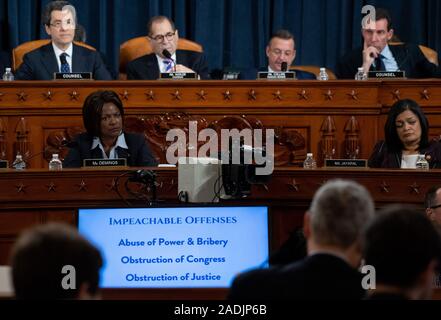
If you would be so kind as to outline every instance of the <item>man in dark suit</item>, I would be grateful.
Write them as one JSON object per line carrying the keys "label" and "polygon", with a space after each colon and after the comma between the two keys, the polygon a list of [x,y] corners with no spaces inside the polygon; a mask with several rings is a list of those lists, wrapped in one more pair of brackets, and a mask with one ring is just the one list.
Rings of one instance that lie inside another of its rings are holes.
{"label": "man in dark suit", "polygon": [[363,48],[356,49],[350,52],[343,57],[338,64],[337,69],[337,77],[340,79],[354,79],[359,67],[362,67],[365,72],[372,71],[405,71],[406,78],[426,78],[441,77],[441,68],[428,61],[420,49],[417,45],[410,44],[388,45],[388,41],[392,39],[394,32],[390,15],[385,9],[376,8],[376,19],[370,23],[363,26],[362,33],[364,41]]}
{"label": "man in dark suit", "polygon": [[[268,66],[261,68],[257,71],[256,69],[250,69],[241,71],[238,78],[240,80],[256,80],[258,71],[265,71],[274,72],[289,71],[289,70],[282,70],[282,64],[286,63],[288,69],[294,61],[296,55],[295,42],[294,36],[290,31],[281,29],[274,33],[271,37],[266,48],[266,53],[268,60]],[[313,73],[293,69],[296,73],[296,78],[300,80],[312,80],[317,78]]]}
{"label": "man in dark suit", "polygon": [[73,44],[76,24],[76,15],[75,8],[66,1],[54,1],[48,3],[42,18],[46,31],[51,38],[52,42],[28,53],[23,58],[23,62],[16,72],[16,78],[19,80],[52,80],[56,72],[70,73],[73,72],[91,72],[94,80],[113,80],[105,66],[98,52]]}
{"label": "man in dark suit", "polygon": [[281,267],[254,270],[240,275],[234,280],[229,294],[229,299],[320,299],[363,299],[365,291],[362,287],[362,275],[355,269],[359,266],[361,259],[361,250],[360,240],[363,227],[374,216],[374,204],[368,191],[362,186],[352,181],[338,180],[332,180],[323,185],[315,194],[310,207],[304,217],[304,231],[307,242],[308,256],[303,260]]}
{"label": "man in dark suit", "polygon": [[[148,24],[148,36],[153,53],[143,56],[128,63],[127,68],[127,76],[128,80],[155,80],[159,78],[160,73],[175,72],[191,73],[196,72],[201,79],[209,79],[208,66],[204,54],[197,52],[182,50],[177,50],[177,46],[179,37],[178,32],[173,22],[168,18],[164,16],[156,16],[151,18]],[[163,53],[166,49],[172,56],[167,58]]]}

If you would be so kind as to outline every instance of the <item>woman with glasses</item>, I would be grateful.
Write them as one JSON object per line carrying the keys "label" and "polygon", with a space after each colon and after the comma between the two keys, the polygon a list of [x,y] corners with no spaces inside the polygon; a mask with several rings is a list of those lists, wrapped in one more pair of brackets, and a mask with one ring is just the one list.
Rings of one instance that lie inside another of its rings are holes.
{"label": "woman with glasses", "polygon": [[369,167],[378,168],[416,168],[416,164],[418,155],[424,155],[429,164],[430,168],[441,168],[441,143],[437,141],[429,141],[428,131],[429,127],[428,121],[420,107],[415,101],[408,99],[397,101],[392,107],[388,115],[384,130],[385,140],[377,143],[369,160]]}
{"label": "woman with glasses", "polygon": [[122,102],[116,93],[112,91],[96,91],[88,96],[85,101],[83,107],[83,121],[86,132],[79,135],[70,145],[72,146],[63,164],[64,167],[82,167],[84,159],[115,159],[126,158],[128,166],[156,166],[157,163],[150,150],[143,135],[124,132],[124,111]]}

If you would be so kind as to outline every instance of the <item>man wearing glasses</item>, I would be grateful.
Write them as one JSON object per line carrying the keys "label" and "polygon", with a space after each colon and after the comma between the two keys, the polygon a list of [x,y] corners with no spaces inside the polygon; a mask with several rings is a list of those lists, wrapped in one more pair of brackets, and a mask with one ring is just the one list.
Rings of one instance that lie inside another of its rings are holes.
{"label": "man wearing glasses", "polygon": [[[130,80],[155,80],[159,78],[160,73],[176,72],[189,73],[195,72],[199,75],[200,79],[209,79],[208,66],[205,57],[202,53],[184,50],[177,50],[178,38],[179,40],[178,32],[173,22],[168,18],[164,16],[156,16],[151,18],[147,26],[148,32],[148,37],[153,53],[138,58],[128,63],[127,68],[127,78]],[[168,58],[164,53],[165,49],[170,55]]]}
{"label": "man wearing glasses", "polygon": [[438,185],[431,187],[428,191],[425,196],[425,209],[427,217],[441,230],[441,185]]}
{"label": "man wearing glasses", "polygon": [[76,13],[75,8],[66,1],[54,1],[48,3],[43,14],[42,19],[47,33],[51,38],[51,43],[43,46],[24,55],[22,64],[18,69],[15,77],[19,80],[50,80],[54,79],[54,73],[80,73],[91,72],[94,80],[112,80],[110,73],[106,68],[98,52],[84,47],[73,44],[76,25]]}

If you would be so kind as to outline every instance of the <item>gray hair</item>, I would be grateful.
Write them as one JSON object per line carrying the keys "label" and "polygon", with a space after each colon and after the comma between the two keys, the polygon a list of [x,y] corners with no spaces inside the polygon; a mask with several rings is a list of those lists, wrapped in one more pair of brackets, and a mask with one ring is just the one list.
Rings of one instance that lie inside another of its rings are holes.
{"label": "gray hair", "polygon": [[356,182],[347,180],[336,179],[328,182],[321,187],[315,194],[310,207],[310,217],[311,229],[314,235],[314,239],[318,244],[335,245],[345,249],[349,247],[361,236],[361,232],[369,221],[373,218],[375,210],[374,203],[370,194],[366,188]]}
{"label": "gray hair", "polygon": [[53,1],[48,3],[42,15],[42,20],[43,24],[49,26],[51,22],[51,15],[52,11],[70,11],[74,20],[75,23],[77,23],[76,8],[67,1]]}

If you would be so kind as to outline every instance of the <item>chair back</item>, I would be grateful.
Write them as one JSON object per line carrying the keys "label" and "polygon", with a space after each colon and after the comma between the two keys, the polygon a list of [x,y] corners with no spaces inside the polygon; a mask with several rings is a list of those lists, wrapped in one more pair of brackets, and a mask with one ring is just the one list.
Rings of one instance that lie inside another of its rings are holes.
{"label": "chair back", "polygon": [[[13,53],[12,55],[13,61],[12,61],[14,71],[18,69],[22,63],[23,61],[23,56],[27,53],[39,48],[50,43],[52,41],[49,39],[44,39],[40,40],[36,40],[23,43],[13,49]],[[81,42],[73,42],[77,45],[82,46],[95,51],[96,49],[91,46]]]}
{"label": "chair back", "polygon": [[[309,65],[305,65],[301,66],[292,66],[288,69],[292,70],[296,70],[305,71],[313,74],[317,77],[319,76],[320,72],[320,67]],[[337,79],[336,75],[334,73],[331,69],[326,68],[326,71],[329,77],[329,80],[333,80]]]}
{"label": "chair back", "polygon": [[[438,55],[436,51],[428,47],[421,45],[418,46],[428,61],[438,66],[439,64]],[[399,45],[404,44],[403,42],[390,42],[389,45]]]}
{"label": "chair back", "polygon": [[[150,42],[146,36],[134,38],[123,43],[120,47],[119,70],[119,79],[123,80],[127,79],[127,64],[131,61],[145,55],[152,53]],[[199,44],[190,40],[183,38],[179,38],[178,42],[177,49],[182,50],[186,50],[199,52],[203,52],[203,47]]]}

